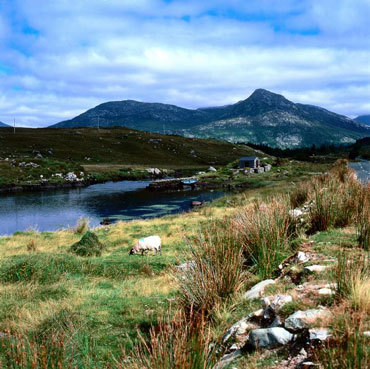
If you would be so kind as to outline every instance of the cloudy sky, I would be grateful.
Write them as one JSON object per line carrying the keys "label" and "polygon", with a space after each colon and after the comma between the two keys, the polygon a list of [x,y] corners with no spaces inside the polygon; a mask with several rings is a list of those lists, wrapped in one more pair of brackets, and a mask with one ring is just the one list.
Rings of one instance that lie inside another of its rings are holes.
{"label": "cloudy sky", "polygon": [[41,127],[72,117],[104,101],[132,99],[144,101],[169,103],[191,108],[232,103],[247,98],[255,88],[264,88],[283,94],[293,101],[318,105],[349,116],[370,113],[370,0],[125,0],[0,0],[0,121],[11,122],[14,116],[19,125]]}

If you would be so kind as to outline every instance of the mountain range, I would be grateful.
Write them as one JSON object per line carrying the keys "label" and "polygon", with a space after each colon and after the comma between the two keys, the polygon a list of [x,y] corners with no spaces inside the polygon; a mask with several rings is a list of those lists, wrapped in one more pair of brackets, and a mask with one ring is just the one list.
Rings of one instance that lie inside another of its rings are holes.
{"label": "mountain range", "polygon": [[0,127],[10,127],[10,126],[0,121]]}
{"label": "mountain range", "polygon": [[361,115],[354,119],[357,121],[370,126],[370,115]]}
{"label": "mountain range", "polygon": [[216,107],[193,109],[187,109],[172,105],[157,103],[146,103],[130,100],[103,103],[70,120],[64,121],[50,127],[57,128],[70,128],[98,126],[102,127],[123,126],[135,129],[154,132],[177,134],[190,137],[210,137],[233,142],[250,142],[284,148],[328,144],[350,143],[361,137],[370,136],[370,127],[342,115],[337,114],[317,106],[295,103],[278,94],[262,89],[257,89],[246,99],[231,105]]}

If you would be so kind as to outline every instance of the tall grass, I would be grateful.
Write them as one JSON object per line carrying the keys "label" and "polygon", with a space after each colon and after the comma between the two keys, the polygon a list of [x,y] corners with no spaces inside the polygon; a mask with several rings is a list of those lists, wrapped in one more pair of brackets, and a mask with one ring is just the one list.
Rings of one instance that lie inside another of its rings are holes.
{"label": "tall grass", "polygon": [[195,262],[192,267],[187,269],[184,273],[178,276],[178,281],[180,292],[181,305],[186,309],[203,314],[207,316],[221,304],[239,291],[242,286],[245,276],[243,268],[243,262],[242,247],[241,243],[229,220],[224,220],[212,224],[204,228],[202,234],[191,241],[188,257]]}
{"label": "tall grass", "polygon": [[240,211],[234,220],[234,227],[240,232],[243,250],[247,262],[254,265],[254,271],[264,278],[271,277],[281,261],[286,257],[289,250],[289,240],[291,236],[292,224],[293,220],[289,217],[289,203],[285,197],[271,200],[268,204],[255,204],[254,208],[246,207]]}
{"label": "tall grass", "polygon": [[77,224],[75,228],[75,233],[78,234],[82,234],[86,233],[89,229],[89,225],[90,221],[89,218],[79,218]]}
{"label": "tall grass", "polygon": [[125,365],[121,364],[117,367],[128,369],[205,369],[212,368],[216,362],[216,351],[211,339],[211,332],[204,320],[197,321],[192,319],[188,320],[188,315],[181,309],[171,320],[168,316],[161,320],[157,326],[153,326],[150,330],[149,337],[149,341],[146,341],[143,336],[139,333],[140,342],[128,356],[124,355],[124,359]]}
{"label": "tall grass", "polygon": [[339,296],[348,300],[352,308],[358,311],[363,311],[370,314],[370,275],[369,254],[352,255],[351,257],[344,253],[338,254],[338,263],[335,272],[335,278],[337,285],[337,291]]}
{"label": "tall grass", "polygon": [[336,318],[332,323],[333,338],[314,354],[314,359],[319,360],[323,368],[332,369],[362,369],[369,368],[370,362],[370,355],[369,338],[362,334],[366,328],[366,315],[361,312],[350,313],[343,311],[349,308],[343,305],[342,310],[335,314]]}
{"label": "tall grass", "polygon": [[357,238],[359,247],[367,251],[370,251],[370,182],[363,189],[361,195],[359,199],[359,203],[358,212],[356,220],[357,232],[358,237]]}

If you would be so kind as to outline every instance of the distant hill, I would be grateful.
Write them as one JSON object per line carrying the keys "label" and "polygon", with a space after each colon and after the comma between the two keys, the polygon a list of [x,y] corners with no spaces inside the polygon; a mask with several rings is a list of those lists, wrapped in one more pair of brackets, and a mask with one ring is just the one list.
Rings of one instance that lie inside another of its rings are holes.
{"label": "distant hill", "polygon": [[104,103],[70,120],[61,122],[50,127],[65,128],[88,127],[100,125],[101,127],[120,126],[154,132],[179,134],[190,137],[210,137],[233,142],[251,142],[284,148],[328,144],[352,143],[357,139],[370,135],[370,127],[344,116],[337,114],[316,106],[293,103],[281,95],[262,89],[257,89],[250,97],[235,104],[220,107],[202,108],[194,110],[182,108],[172,105],[156,103],[144,103],[131,100]]}
{"label": "distant hill", "polygon": [[0,121],[0,127],[10,127],[10,126]]}
{"label": "distant hill", "polygon": [[362,116],[358,116],[358,117],[354,119],[357,121],[363,123],[367,125],[370,125],[370,115],[363,115]]}

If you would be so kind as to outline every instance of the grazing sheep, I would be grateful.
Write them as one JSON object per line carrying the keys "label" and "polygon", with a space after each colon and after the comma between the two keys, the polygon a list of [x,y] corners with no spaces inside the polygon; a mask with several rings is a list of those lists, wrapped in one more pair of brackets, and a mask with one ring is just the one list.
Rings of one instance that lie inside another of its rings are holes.
{"label": "grazing sheep", "polygon": [[148,251],[155,251],[155,254],[157,254],[159,250],[160,254],[161,252],[161,240],[159,236],[155,235],[154,236],[150,236],[145,238],[142,238],[134,245],[129,254],[132,255],[141,252],[142,256],[143,256],[145,252],[146,255]]}

